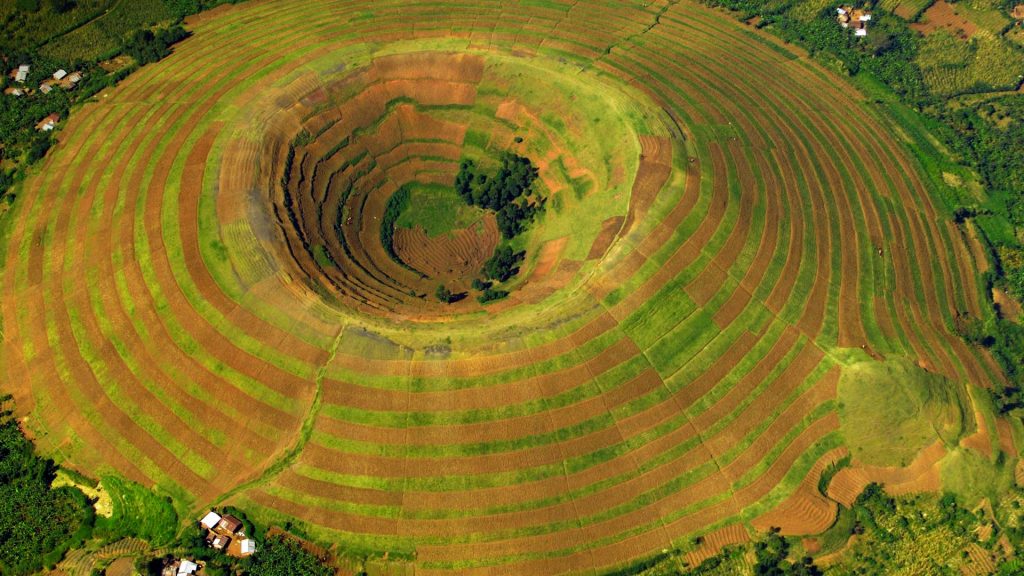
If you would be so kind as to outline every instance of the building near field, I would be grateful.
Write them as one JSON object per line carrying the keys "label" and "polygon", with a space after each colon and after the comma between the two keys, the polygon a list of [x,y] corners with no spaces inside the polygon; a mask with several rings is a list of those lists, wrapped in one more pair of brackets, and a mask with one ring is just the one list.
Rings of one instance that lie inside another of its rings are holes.
{"label": "building near field", "polygon": [[206,530],[205,543],[210,547],[232,557],[245,557],[253,555],[256,551],[256,543],[244,533],[244,523],[236,517],[229,514],[222,515],[211,510],[198,522]]}
{"label": "building near field", "polygon": [[224,515],[216,526],[221,531],[230,534],[235,534],[241,531],[243,525],[241,521],[235,517],[230,515]]}
{"label": "building near field", "polygon": [[55,127],[56,123],[60,121],[60,116],[55,113],[49,115],[42,120],[36,124],[36,130],[43,132],[52,131]]}
{"label": "building near field", "polygon": [[185,559],[181,559],[165,565],[161,572],[161,576],[190,576],[195,574],[200,570],[200,566],[195,562]]}
{"label": "building near field", "polygon": [[15,81],[19,83],[24,83],[26,80],[30,69],[30,65],[20,65],[17,70],[15,74]]}
{"label": "building near field", "polygon": [[58,80],[58,81],[64,78],[68,74],[65,70],[61,69],[58,69],[53,75],[54,80]]}
{"label": "building near field", "polygon": [[871,14],[861,9],[848,6],[841,6],[836,8],[837,14],[836,18],[841,27],[846,28],[851,28],[855,30],[855,36],[862,37],[867,35],[867,24],[872,18]]}
{"label": "building near field", "polygon": [[214,529],[220,521],[222,517],[214,511],[209,511],[200,521],[200,523],[205,529],[210,530]]}
{"label": "building near field", "polygon": [[211,547],[217,550],[224,550],[231,544],[231,537],[210,533],[207,537],[207,541],[210,546]]}

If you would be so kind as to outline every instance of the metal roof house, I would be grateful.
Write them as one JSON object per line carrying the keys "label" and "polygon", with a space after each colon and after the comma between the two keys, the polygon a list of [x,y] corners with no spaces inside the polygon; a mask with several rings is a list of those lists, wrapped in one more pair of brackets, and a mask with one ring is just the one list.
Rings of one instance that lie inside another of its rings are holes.
{"label": "metal roof house", "polygon": [[211,511],[200,520],[201,525],[208,530],[212,530],[221,521],[222,517],[215,512]]}
{"label": "metal roof house", "polygon": [[52,113],[36,124],[36,129],[43,132],[52,131],[59,120],[60,116],[56,113]]}
{"label": "metal roof house", "polygon": [[19,83],[24,83],[26,80],[30,69],[30,65],[20,65],[15,75],[15,81]]}
{"label": "metal roof house", "polygon": [[65,70],[61,69],[59,69],[53,74],[53,78],[56,80],[60,80],[64,78],[68,74]]}
{"label": "metal roof house", "polygon": [[256,548],[255,541],[249,539],[245,539],[240,542],[240,551],[243,556],[248,556],[253,554],[256,552]]}
{"label": "metal roof house", "polygon": [[220,520],[217,527],[231,534],[234,534],[240,531],[244,527],[241,521],[233,516],[229,515],[225,515]]}

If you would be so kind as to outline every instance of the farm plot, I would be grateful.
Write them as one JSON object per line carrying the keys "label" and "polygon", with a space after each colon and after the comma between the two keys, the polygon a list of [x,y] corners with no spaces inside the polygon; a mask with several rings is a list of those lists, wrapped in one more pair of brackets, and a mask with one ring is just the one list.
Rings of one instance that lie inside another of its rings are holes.
{"label": "farm plot", "polygon": [[[144,485],[159,485],[185,511],[219,501],[240,505],[262,520],[295,522],[320,541],[409,559],[420,573],[596,573],[706,535],[710,551],[784,518],[787,534],[826,527],[836,507],[816,493],[819,474],[842,453],[855,456],[829,487],[840,502],[871,480],[892,480],[908,491],[939,486],[937,460],[973,426],[968,413],[940,436],[928,432],[965,383],[986,387],[991,361],[958,340],[950,326],[984,298],[963,259],[971,249],[929,193],[929,180],[886,118],[837,77],[718,12],[691,2],[609,3],[538,2],[512,9],[498,1],[463,4],[270,0],[232,7],[193,21],[194,34],[163,62],[143,68],[103,99],[73,114],[42,170],[24,183],[3,253],[3,390],[11,390],[42,451],[92,475],[118,473]],[[507,149],[532,158],[546,206],[531,229],[509,243],[527,254],[505,300],[485,307],[472,298],[448,305],[431,297],[439,281],[465,290],[500,238],[494,220],[451,203],[450,187],[463,157],[492,167]],[[841,402],[849,378],[899,365],[873,381],[879,398],[906,373],[950,388],[941,395],[908,394],[939,404],[886,416],[911,441],[907,452],[858,459],[879,438],[847,436],[871,426],[870,412]],[[399,219],[389,247],[380,227],[391,197],[412,189],[420,221]],[[862,117],[857,127],[832,121],[852,110]]]}

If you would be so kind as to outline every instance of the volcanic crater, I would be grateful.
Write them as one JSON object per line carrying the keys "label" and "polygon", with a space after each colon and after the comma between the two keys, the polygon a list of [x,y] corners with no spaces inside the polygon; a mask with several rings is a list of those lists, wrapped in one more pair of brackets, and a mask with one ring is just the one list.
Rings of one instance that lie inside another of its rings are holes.
{"label": "volcanic crater", "polygon": [[451,304],[442,303],[432,296],[438,284],[468,295],[472,281],[502,239],[492,212],[483,215],[471,225],[439,236],[428,235],[421,226],[395,227],[391,247],[381,237],[388,201],[400,188],[412,186],[452,186],[462,158],[471,158],[485,166],[494,165],[502,152],[510,151],[530,158],[539,169],[536,198],[552,201],[550,206],[514,244],[527,253],[520,274],[506,285],[514,297],[486,309],[496,313],[522,302],[536,302],[571,283],[582,261],[561,257],[568,237],[552,238],[547,223],[571,230],[570,206],[608,212],[607,223],[594,238],[574,239],[587,246],[587,258],[600,257],[622,230],[624,203],[587,203],[590,190],[623,183],[626,169],[621,158],[578,158],[574,151],[586,148],[577,140],[587,133],[576,114],[559,114],[556,106],[536,107],[533,97],[547,93],[551,81],[546,70],[510,64],[512,58],[468,53],[418,52],[379,57],[327,84],[311,85],[288,95],[270,94],[280,113],[255,119],[251,129],[263,134],[251,182],[262,193],[258,218],[273,228],[265,250],[274,256],[276,266],[333,307],[403,319],[449,320],[482,307],[473,297]]}

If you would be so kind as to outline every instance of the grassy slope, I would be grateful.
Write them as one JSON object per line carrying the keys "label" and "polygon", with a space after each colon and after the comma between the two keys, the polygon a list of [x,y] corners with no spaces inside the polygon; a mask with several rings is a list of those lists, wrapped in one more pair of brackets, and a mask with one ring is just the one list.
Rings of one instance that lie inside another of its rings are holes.
{"label": "grassy slope", "polygon": [[918,451],[939,439],[949,446],[954,445],[971,423],[965,395],[959,386],[939,375],[929,373],[905,359],[891,359],[884,363],[874,362],[859,363],[846,367],[839,386],[840,413],[844,437],[855,458],[866,464],[884,466],[906,466]]}
{"label": "grassy slope", "polygon": [[455,192],[451,186],[437,185],[420,185],[411,186],[409,206],[400,216],[395,225],[402,228],[422,227],[429,237],[435,237],[468,228],[479,222],[483,216],[483,210],[467,205]]}

